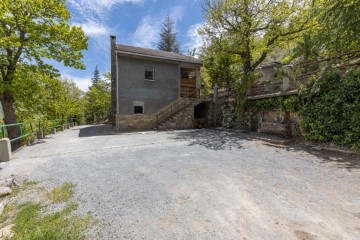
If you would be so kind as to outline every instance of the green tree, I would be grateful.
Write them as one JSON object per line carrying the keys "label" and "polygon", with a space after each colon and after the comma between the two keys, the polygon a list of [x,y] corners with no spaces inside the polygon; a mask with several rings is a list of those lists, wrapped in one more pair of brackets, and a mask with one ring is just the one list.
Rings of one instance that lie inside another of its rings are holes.
{"label": "green tree", "polygon": [[85,99],[85,117],[87,122],[90,123],[95,122],[106,121],[109,115],[111,107],[111,77],[110,73],[105,73],[103,76],[96,85],[92,85],[89,90],[86,94]]}
{"label": "green tree", "polygon": [[92,80],[92,85],[94,86],[98,84],[100,80],[101,77],[100,76],[99,69],[98,71],[98,67],[96,64],[96,68],[95,68]]}
{"label": "green tree", "polygon": [[65,119],[73,117],[78,117],[84,115],[84,98],[83,100],[84,95],[83,91],[81,91],[73,80],[65,78],[61,79],[61,88],[59,92],[58,91],[59,96],[55,102],[55,112],[56,116]]}
{"label": "green tree", "polygon": [[180,49],[180,44],[177,40],[177,34],[175,31],[175,24],[173,19],[168,15],[164,22],[163,22],[160,34],[160,40],[158,43],[158,49],[164,51],[179,53]]}
{"label": "green tree", "polygon": [[[87,49],[87,40],[81,27],[69,26],[70,13],[66,7],[66,0],[42,0],[38,1],[32,0],[21,1],[5,0],[0,0],[0,100],[3,107],[4,115],[4,122],[7,124],[15,123],[17,120],[14,106],[16,101],[15,97],[17,90],[13,85],[16,75],[19,70],[20,66],[30,62],[32,63],[37,62],[36,67],[42,70],[53,70],[51,66],[45,64],[42,59],[53,59],[60,62],[63,62],[65,66],[69,66],[77,68],[83,68],[85,67],[81,60],[83,56],[82,51]],[[18,136],[17,128],[9,127],[8,132],[11,138]],[[27,81],[27,78],[17,80],[23,82]]]}
{"label": "green tree", "polygon": [[282,0],[278,1],[256,0],[251,1],[247,0],[207,0],[205,5],[205,17],[206,21],[204,26],[200,31],[208,45],[217,48],[217,52],[225,52],[237,57],[237,65],[242,66],[241,73],[241,81],[238,85],[237,114],[237,118],[239,126],[243,126],[244,108],[245,97],[247,89],[251,86],[255,77],[255,70],[266,58],[273,49],[298,37],[302,31],[311,27],[314,13],[310,10],[314,3],[312,0]]}
{"label": "green tree", "polygon": [[[57,74],[51,75],[42,71],[34,65],[26,66],[22,65],[14,76],[13,87],[18,90],[14,92],[14,97],[17,101],[14,105],[15,110],[18,121],[23,122],[35,120],[53,119],[62,118],[67,118],[75,116],[82,115],[84,110],[83,103],[83,96],[84,94],[72,80],[65,78],[61,79]],[[22,80],[26,77],[26,81]]]}
{"label": "green tree", "polygon": [[325,58],[331,56],[335,56],[342,53],[360,49],[360,2],[355,0],[321,0],[315,9],[313,10],[317,12],[315,20],[315,27],[308,30],[303,33],[302,38],[300,38],[289,60],[300,58],[300,61],[307,61],[317,59],[321,57]]}
{"label": "green tree", "polygon": [[61,87],[61,82],[59,79],[59,75],[55,73],[53,75],[43,71],[36,66],[23,64],[19,66],[12,83],[12,88],[17,90],[13,92],[16,101],[14,105],[16,115],[18,121],[22,122],[37,119],[45,119],[55,117],[55,103],[58,98],[60,98]]}
{"label": "green tree", "polygon": [[204,68],[202,72],[205,79],[210,83],[212,89],[216,84],[220,87],[225,87],[228,89],[236,87],[236,84],[240,76],[239,71],[235,57],[231,54],[222,51],[218,51],[218,49],[211,46],[205,49],[205,54],[202,60],[203,60]]}

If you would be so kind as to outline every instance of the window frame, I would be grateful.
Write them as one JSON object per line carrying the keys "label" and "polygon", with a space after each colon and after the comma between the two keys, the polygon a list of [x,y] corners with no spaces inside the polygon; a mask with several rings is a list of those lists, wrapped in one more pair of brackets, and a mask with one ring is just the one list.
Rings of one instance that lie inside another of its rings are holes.
{"label": "window frame", "polygon": [[[155,67],[147,66],[145,66],[144,69],[144,80],[147,81],[155,81]],[[146,78],[146,72],[151,72],[152,76],[152,79]]]}
{"label": "window frame", "polygon": [[[140,115],[144,114],[144,102],[142,101],[134,101],[133,104],[133,114],[136,115]],[[140,107],[142,108],[142,112],[141,113],[137,113],[135,110],[136,107]]]}

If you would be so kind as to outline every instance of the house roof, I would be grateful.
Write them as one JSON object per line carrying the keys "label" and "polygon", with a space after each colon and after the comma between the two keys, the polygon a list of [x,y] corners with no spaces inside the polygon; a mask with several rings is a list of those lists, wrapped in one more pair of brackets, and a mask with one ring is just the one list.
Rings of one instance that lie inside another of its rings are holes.
{"label": "house roof", "polygon": [[130,55],[139,56],[149,57],[158,59],[162,59],[167,60],[179,62],[190,63],[202,65],[202,61],[198,59],[188,56],[181,54],[170,52],[158,50],[150,49],[143,48],[125,45],[118,45],[117,44],[116,49],[118,52]]}

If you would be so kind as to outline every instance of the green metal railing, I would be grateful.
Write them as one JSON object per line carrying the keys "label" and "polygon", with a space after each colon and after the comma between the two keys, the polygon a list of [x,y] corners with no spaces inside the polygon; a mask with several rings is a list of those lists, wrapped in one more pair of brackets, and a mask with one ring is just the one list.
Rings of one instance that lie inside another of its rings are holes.
{"label": "green metal railing", "polygon": [[46,132],[46,130],[55,128],[59,128],[63,126],[69,125],[75,122],[76,118],[73,118],[69,119],[60,119],[50,120],[40,121],[28,122],[9,124],[0,124],[1,133],[0,138],[4,138],[8,137],[7,127],[18,127],[18,130],[19,136],[15,138],[10,139],[10,142],[18,141],[27,137],[32,137],[36,135],[38,131],[41,131]]}
{"label": "green metal railing", "polygon": [[[19,129],[20,136],[9,140],[11,141],[9,142],[13,142],[29,136],[34,134],[36,132],[34,127],[35,123],[31,122],[27,123],[19,123],[3,125],[0,125],[1,131],[1,137],[3,138],[8,137],[7,128],[8,127],[18,127]],[[26,131],[29,130],[31,131]]]}

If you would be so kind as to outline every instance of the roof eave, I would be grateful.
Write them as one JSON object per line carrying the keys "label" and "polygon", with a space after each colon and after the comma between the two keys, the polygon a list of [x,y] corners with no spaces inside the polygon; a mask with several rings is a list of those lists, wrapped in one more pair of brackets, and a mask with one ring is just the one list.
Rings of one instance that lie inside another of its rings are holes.
{"label": "roof eave", "polygon": [[116,49],[115,48],[115,52],[123,55],[130,56],[134,56],[147,58],[154,59],[165,60],[163,61],[178,63],[183,63],[195,65],[201,66],[204,64],[201,62],[193,62],[189,61],[177,60],[166,58],[164,57],[154,56],[143,54],[129,52],[123,51]]}

